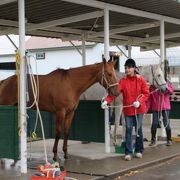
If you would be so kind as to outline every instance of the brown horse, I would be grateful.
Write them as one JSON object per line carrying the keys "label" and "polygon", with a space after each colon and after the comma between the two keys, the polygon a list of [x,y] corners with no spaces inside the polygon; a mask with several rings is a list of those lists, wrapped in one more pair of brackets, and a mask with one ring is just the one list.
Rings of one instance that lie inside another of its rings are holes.
{"label": "brown horse", "polygon": [[[38,76],[39,80],[39,109],[47,111],[56,113],[56,133],[54,145],[53,150],[54,156],[54,160],[58,160],[57,149],[58,143],[60,136],[62,128],[64,128],[64,140],[63,145],[64,157],[67,158],[67,141],[68,139],[70,126],[76,109],[78,105],[80,95],[88,88],[95,83],[98,82],[106,88],[110,94],[116,96],[119,94],[118,87],[117,78],[114,70],[114,66],[115,62],[106,62],[106,60],[102,60],[104,62],[91,65],[83,66],[84,67],[73,68],[68,70],[58,69],[46,75],[42,75]],[[15,75],[8,78],[0,83],[0,105],[14,105],[18,103],[17,98],[17,79]],[[30,86],[30,100],[32,103],[34,99],[32,95],[32,91]]]}

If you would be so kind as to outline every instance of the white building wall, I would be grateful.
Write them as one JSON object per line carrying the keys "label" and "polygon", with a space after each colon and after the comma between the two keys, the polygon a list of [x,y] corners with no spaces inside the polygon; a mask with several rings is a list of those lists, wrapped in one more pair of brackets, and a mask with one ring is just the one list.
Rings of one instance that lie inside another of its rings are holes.
{"label": "white building wall", "polygon": [[[33,69],[33,73],[44,74],[46,74],[58,68],[68,69],[70,68],[82,66],[82,57],[75,48],[70,47],[72,48],[66,47],[68,48],[49,50],[51,49],[45,51],[43,50],[41,51],[39,50],[31,52],[30,53],[34,58],[31,57],[31,64]],[[156,53],[152,51],[144,52],[140,52],[140,48],[136,47],[132,47],[132,57],[136,62],[138,66],[141,65],[158,64],[160,59]],[[99,43],[93,46],[89,47],[86,48],[86,64],[90,64],[97,63],[102,61],[102,56],[104,52],[104,44]],[[11,54],[12,55],[0,55],[0,62],[11,62],[15,61],[15,55]],[[15,73],[15,71],[0,70],[0,80],[1,80]],[[119,62],[121,72],[124,72],[124,64],[127,58],[123,55],[121,56],[120,57],[120,64]],[[36,52],[45,52],[45,59],[40,60],[36,60]],[[111,48],[110,46],[110,51],[119,51],[119,50],[116,46],[112,46]],[[125,52],[123,53],[128,54],[127,51],[124,46],[121,46],[121,49]],[[36,64],[37,66],[37,73],[36,70]],[[77,47],[80,48],[82,47]],[[14,52],[14,47],[13,50]]]}
{"label": "white building wall", "polygon": [[[35,71],[35,63],[37,63],[38,74],[46,74],[58,68],[68,69],[70,68],[82,66],[82,57],[77,50],[73,49],[68,49],[66,50],[47,51],[45,53],[45,59],[40,60],[36,60],[36,58],[32,58],[31,56],[31,62],[34,73]],[[86,51],[86,64],[90,64],[100,62],[101,60],[101,54],[97,49],[97,48],[92,47],[94,48],[87,48]],[[28,53],[35,57],[36,56],[36,52]]]}

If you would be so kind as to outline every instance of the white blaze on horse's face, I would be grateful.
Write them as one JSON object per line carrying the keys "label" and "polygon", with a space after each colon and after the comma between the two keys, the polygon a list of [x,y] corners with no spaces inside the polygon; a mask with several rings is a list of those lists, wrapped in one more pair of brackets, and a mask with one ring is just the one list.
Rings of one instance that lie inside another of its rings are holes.
{"label": "white blaze on horse's face", "polygon": [[163,90],[166,90],[167,87],[166,82],[164,78],[164,75],[162,70],[159,64],[157,65],[151,66],[152,70],[152,74],[154,79],[154,82],[153,82],[156,87]]}
{"label": "white blaze on horse's face", "polygon": [[160,65],[158,64],[154,64],[156,65],[142,66],[137,69],[139,69],[139,73],[147,80],[145,81],[148,81],[150,85],[154,85],[156,87],[160,89],[162,89],[162,90],[167,88],[165,78],[164,80],[164,76]]}

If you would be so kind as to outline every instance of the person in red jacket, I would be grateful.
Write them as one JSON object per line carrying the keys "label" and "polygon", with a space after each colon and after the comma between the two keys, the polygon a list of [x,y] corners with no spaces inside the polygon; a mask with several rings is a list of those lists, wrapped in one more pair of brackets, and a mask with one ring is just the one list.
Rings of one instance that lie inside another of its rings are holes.
{"label": "person in red jacket", "polygon": [[[136,73],[136,64],[134,60],[132,59],[127,59],[124,66],[125,66],[125,71],[126,75],[119,80],[119,90],[121,94],[122,92],[123,98],[123,110],[125,118],[126,125],[125,146],[125,160],[131,160],[133,152],[132,135],[133,126],[135,126],[137,137],[136,135],[135,152],[135,156],[138,158],[142,158],[143,150],[144,152],[143,135],[142,128],[143,116],[147,111],[146,104],[146,100],[147,102],[150,92],[149,94],[149,89],[147,85],[147,83],[143,77]],[[116,97],[114,96],[108,95],[104,100],[101,105],[103,109],[107,108],[107,105],[111,103]]]}

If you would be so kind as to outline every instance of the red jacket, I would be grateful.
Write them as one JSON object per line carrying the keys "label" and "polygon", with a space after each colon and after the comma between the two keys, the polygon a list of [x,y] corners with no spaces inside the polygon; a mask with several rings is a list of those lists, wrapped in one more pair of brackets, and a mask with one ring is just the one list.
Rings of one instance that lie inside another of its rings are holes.
{"label": "red jacket", "polygon": [[[148,99],[150,92],[149,94],[149,89],[145,80],[142,76],[138,75],[134,75],[136,76],[126,76],[122,77],[119,81],[119,90],[121,94],[122,92],[123,98],[123,106],[128,106],[133,104],[134,101],[138,100],[140,103],[140,107],[138,108],[137,109],[136,113],[139,114],[147,113],[146,102]],[[124,115],[128,116],[132,116],[135,115],[135,108],[133,106],[129,107],[123,107]],[[105,100],[109,103],[108,104],[112,102],[115,98],[115,96],[112,96],[108,95]]]}

